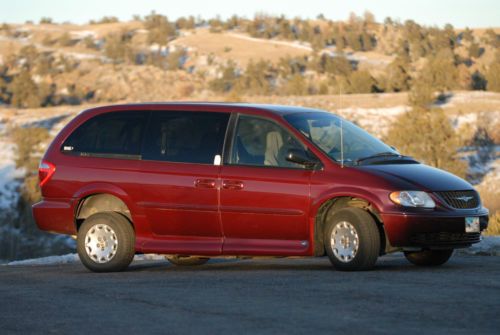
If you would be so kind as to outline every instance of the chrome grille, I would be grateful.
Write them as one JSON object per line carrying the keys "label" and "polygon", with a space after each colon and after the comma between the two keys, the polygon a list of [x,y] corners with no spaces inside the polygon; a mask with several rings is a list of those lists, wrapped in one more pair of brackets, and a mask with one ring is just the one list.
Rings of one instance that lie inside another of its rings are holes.
{"label": "chrome grille", "polygon": [[473,190],[469,190],[467,191],[448,191],[436,192],[437,195],[448,205],[453,208],[458,209],[470,209],[478,207],[480,203],[479,196],[477,192]]}

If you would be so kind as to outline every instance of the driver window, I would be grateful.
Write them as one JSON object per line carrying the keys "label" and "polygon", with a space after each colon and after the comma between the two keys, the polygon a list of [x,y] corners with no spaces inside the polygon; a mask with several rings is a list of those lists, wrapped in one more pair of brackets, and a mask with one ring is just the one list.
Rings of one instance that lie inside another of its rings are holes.
{"label": "driver window", "polygon": [[286,160],[286,155],[289,149],[294,149],[305,150],[303,146],[286,130],[272,121],[256,117],[246,116],[240,116],[237,127],[231,156],[233,164],[242,165],[249,165],[275,167],[298,168],[304,169],[302,165],[290,162]]}

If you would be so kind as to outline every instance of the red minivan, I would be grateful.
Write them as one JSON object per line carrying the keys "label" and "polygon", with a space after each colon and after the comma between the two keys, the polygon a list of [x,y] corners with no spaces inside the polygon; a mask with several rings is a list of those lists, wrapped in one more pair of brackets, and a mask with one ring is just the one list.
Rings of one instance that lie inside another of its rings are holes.
{"label": "red minivan", "polygon": [[33,206],[33,214],[40,229],[63,234],[76,235],[78,254],[83,264],[92,271],[117,271],[126,269],[136,253],[163,253],[175,265],[202,265],[212,256],[328,256],[335,268],[341,270],[364,270],[373,268],[379,255],[402,250],[409,261],[417,265],[437,266],[447,262],[455,248],[467,247],[481,240],[481,233],[488,225],[488,210],[482,206],[478,194],[469,183],[447,172],[427,166],[401,154],[355,125],[331,113],[315,109],[269,105],[209,103],[152,103],[108,106],[87,110],[75,117],[55,138],[41,162],[39,172],[43,200]]}

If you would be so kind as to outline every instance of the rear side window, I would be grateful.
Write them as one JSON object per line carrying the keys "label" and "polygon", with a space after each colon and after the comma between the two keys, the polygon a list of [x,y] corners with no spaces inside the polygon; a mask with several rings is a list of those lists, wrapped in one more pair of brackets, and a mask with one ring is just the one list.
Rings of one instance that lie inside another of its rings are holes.
{"label": "rear side window", "polygon": [[229,113],[199,112],[195,112],[153,111],[151,117],[142,153],[142,158],[146,160],[154,160],[176,162],[192,163],[213,164],[216,155],[221,155],[227,125],[229,118]]}
{"label": "rear side window", "polygon": [[87,121],[74,131],[65,142],[62,148],[63,152],[69,152],[79,154],[84,156],[88,155],[103,156],[139,156],[141,147],[144,130],[149,112],[113,112],[96,116]]}

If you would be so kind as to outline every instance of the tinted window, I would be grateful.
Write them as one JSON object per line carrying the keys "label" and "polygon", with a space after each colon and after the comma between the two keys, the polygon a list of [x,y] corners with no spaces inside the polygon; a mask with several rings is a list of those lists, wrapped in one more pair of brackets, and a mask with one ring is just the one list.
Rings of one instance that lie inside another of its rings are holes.
{"label": "tinted window", "polygon": [[84,154],[100,154],[104,155],[108,154],[117,155],[140,155],[140,150],[142,142],[142,135],[149,112],[112,112],[97,116],[87,121],[73,132],[66,141],[63,146],[63,151]]}
{"label": "tinted window", "polygon": [[248,116],[240,116],[238,122],[233,145],[231,157],[232,164],[247,165],[266,166],[281,167],[304,168],[304,166],[290,162],[286,160],[286,155],[289,149],[305,150],[303,146],[286,130],[277,124],[269,120]]}
{"label": "tinted window", "polygon": [[143,150],[143,159],[150,160],[157,160],[175,162],[196,163],[213,164],[216,155],[221,155],[227,125],[229,117],[229,113],[193,112],[152,112],[151,120],[149,125]]}
{"label": "tinted window", "polygon": [[332,114],[327,112],[308,112],[304,113],[291,113],[284,118],[295,128],[301,132],[322,150],[332,158],[337,161],[343,160],[344,164],[356,164],[357,160],[364,157],[385,153],[397,155],[397,151],[360,128],[355,125]]}

